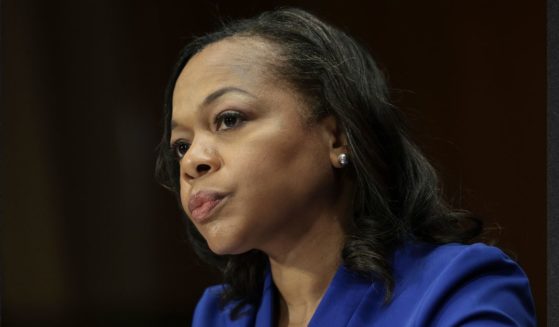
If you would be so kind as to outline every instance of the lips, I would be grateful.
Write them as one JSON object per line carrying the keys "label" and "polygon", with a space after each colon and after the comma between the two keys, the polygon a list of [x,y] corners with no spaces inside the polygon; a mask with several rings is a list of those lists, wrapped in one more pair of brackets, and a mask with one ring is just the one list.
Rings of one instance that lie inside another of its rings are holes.
{"label": "lips", "polygon": [[192,219],[199,223],[203,222],[209,218],[213,212],[216,207],[222,202],[226,195],[224,193],[204,191],[200,191],[191,196],[188,204],[188,208]]}

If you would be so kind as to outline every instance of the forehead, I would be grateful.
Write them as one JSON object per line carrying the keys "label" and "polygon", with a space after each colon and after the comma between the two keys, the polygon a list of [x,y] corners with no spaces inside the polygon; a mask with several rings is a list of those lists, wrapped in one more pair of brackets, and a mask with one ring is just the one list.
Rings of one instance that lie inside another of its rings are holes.
{"label": "forehead", "polygon": [[178,98],[190,98],[211,92],[216,88],[227,86],[243,87],[256,89],[269,82],[273,79],[270,63],[277,54],[276,47],[265,41],[259,39],[244,37],[231,37],[209,45],[189,60],[176,82],[174,93],[174,102]]}

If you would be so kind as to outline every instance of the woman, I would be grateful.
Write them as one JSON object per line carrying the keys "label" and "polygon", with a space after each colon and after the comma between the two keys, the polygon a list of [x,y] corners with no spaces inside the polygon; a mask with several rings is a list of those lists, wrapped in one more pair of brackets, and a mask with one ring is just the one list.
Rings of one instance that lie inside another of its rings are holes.
{"label": "woman", "polygon": [[196,308],[193,325],[200,326],[379,326],[535,325],[534,310],[528,282],[522,270],[499,250],[479,243],[467,246],[482,232],[482,223],[465,212],[452,210],[440,199],[436,173],[407,135],[400,114],[389,102],[384,79],[370,55],[349,36],[301,10],[282,9],[230,24],[219,31],[194,40],[183,51],[168,87],[164,131],[157,166],[158,176],[163,185],[175,192],[187,215],[189,236],[198,255],[223,271],[225,284],[208,288]]}

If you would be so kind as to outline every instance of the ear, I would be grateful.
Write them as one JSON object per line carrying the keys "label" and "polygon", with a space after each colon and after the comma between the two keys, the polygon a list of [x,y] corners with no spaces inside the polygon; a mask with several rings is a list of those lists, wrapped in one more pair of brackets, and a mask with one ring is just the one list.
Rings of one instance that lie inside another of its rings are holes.
{"label": "ear", "polygon": [[333,167],[339,168],[343,167],[340,162],[338,158],[340,154],[344,153],[349,155],[348,151],[347,140],[347,135],[338,121],[333,115],[328,115],[319,121],[323,128],[327,142],[328,142],[330,160]]}

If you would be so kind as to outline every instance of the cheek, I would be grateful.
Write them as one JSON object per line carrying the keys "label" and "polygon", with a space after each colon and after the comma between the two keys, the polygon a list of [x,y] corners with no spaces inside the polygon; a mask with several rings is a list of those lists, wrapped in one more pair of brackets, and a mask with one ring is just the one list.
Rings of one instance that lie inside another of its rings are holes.
{"label": "cheek", "polygon": [[251,194],[251,199],[247,199],[254,210],[263,211],[288,209],[290,203],[305,201],[310,201],[310,198],[318,196],[323,190],[328,188],[333,178],[332,168],[330,165],[328,148],[310,135],[288,133],[255,142],[248,147],[238,158],[236,176],[237,181],[243,184],[244,191]]}
{"label": "cheek", "polygon": [[297,160],[299,154],[298,148],[298,144],[287,138],[282,136],[273,138],[273,137],[256,140],[247,145],[237,158],[235,165],[240,171],[237,172],[239,182],[249,183],[258,188],[268,185],[272,186],[285,179],[286,175]]}

